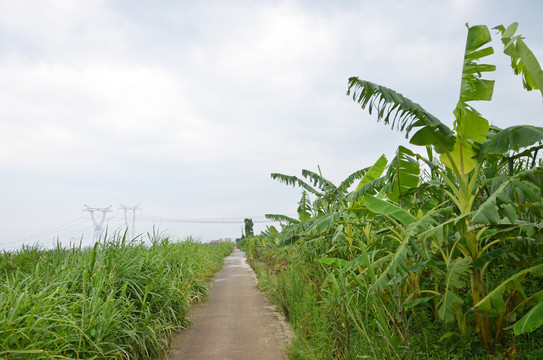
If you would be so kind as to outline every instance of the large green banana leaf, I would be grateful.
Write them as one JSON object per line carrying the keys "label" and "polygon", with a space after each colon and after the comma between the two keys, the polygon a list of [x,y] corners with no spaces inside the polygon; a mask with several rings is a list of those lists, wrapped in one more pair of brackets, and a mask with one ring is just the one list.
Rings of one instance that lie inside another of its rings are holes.
{"label": "large green banana leaf", "polygon": [[532,332],[538,328],[543,325],[543,298],[541,301],[523,316],[520,320],[515,323],[513,327],[515,335],[519,335]]}
{"label": "large green banana leaf", "polygon": [[515,33],[518,27],[518,23],[515,22],[506,28],[502,24],[494,28],[500,32],[502,36],[501,40],[504,45],[504,54],[511,56],[511,66],[515,74],[522,76],[524,87],[529,91],[535,89],[539,89],[543,96],[543,71],[535,56],[522,39],[520,35],[514,36]]}
{"label": "large green banana leaf", "polygon": [[489,154],[503,154],[510,150],[517,151],[521,149],[535,144],[543,139],[543,127],[538,127],[530,125],[518,125],[509,127],[491,135],[486,143],[485,143],[482,152]]}
{"label": "large green banana leaf", "polygon": [[520,281],[529,274],[536,277],[543,277],[543,263],[535,266],[522,270],[507,279],[497,286],[475,305],[474,308],[484,313],[489,313],[492,307],[498,312],[503,312],[505,305],[503,299],[503,294],[509,289],[523,290],[520,287]]}
{"label": "large green banana leaf", "polygon": [[391,162],[387,176],[392,179],[392,189],[386,196],[393,201],[398,201],[399,197],[414,189],[419,185],[420,169],[419,164],[415,157],[414,153],[410,150],[400,145],[396,153],[396,157]]}
{"label": "large green banana leaf", "polygon": [[412,130],[417,131],[410,140],[410,143],[417,145],[433,145],[435,150],[439,153],[452,149],[454,144],[454,132],[437,118],[422,107],[408,98],[393,90],[355,77],[350,77],[348,83],[348,88],[347,95],[352,95],[354,100],[364,109],[368,108],[370,114],[376,109],[378,118],[378,122],[382,120],[385,124],[402,131],[406,131],[407,138]]}
{"label": "large green banana leaf", "polygon": [[364,199],[364,203],[368,210],[374,213],[383,215],[390,216],[396,219],[406,226],[416,221],[416,217],[415,217],[400,207],[389,202],[372,196],[366,196]]}

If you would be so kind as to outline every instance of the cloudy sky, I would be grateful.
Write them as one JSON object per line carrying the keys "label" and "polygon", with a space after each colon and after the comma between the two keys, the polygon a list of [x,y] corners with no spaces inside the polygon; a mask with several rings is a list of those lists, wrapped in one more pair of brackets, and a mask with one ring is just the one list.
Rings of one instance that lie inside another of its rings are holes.
{"label": "cloudy sky", "polygon": [[[64,242],[93,227],[83,204],[98,208],[112,205],[111,227],[122,214],[118,205],[138,205],[136,232],[148,231],[153,219],[226,218],[260,217],[266,213],[294,213],[300,192],[270,179],[270,172],[300,175],[302,169],[322,170],[324,176],[337,183],[354,171],[369,166],[383,153],[391,156],[399,144],[407,144],[403,135],[381,125],[346,96],[347,80],[352,75],[398,90],[452,126],[452,111],[458,96],[467,23],[494,26],[519,21],[519,31],[538,58],[543,60],[543,3],[539,0],[513,2],[484,0],[435,1],[213,0],[189,1],[98,0],[94,1],[49,0],[39,1],[0,1],[0,248],[14,248],[25,242],[49,242],[58,234]],[[497,53],[488,60],[498,66],[493,102],[474,105],[494,124],[502,127],[525,123],[541,126],[543,107],[540,94],[523,92],[520,79],[513,76],[496,35],[493,45]],[[240,224],[181,224],[166,222],[157,225],[178,237],[193,234],[205,240],[240,236]],[[257,223],[257,232],[266,225]]]}

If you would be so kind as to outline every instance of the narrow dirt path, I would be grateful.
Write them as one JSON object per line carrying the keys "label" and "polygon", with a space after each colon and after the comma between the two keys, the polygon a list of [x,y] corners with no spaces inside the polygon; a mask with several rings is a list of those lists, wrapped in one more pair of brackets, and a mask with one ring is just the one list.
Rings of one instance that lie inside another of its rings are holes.
{"label": "narrow dirt path", "polygon": [[232,254],[226,258],[224,268],[215,276],[215,282],[211,289],[208,302],[195,308],[193,325],[181,333],[172,343],[171,352],[166,359],[173,360],[212,360],[216,359],[227,360],[235,360],[252,359],[267,360],[286,359],[283,348],[288,342],[290,331],[288,324],[284,321],[282,316],[271,306],[263,293],[258,292],[256,285],[256,277],[254,271],[246,264],[246,254],[236,248]]}

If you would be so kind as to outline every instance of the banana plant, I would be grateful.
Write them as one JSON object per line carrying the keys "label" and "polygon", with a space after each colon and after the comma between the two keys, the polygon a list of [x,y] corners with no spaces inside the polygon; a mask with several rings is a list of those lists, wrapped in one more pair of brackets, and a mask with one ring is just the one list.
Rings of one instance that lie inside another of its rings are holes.
{"label": "banana plant", "polygon": [[524,42],[523,37],[519,35],[515,36],[516,31],[519,23],[515,22],[506,28],[502,25],[496,26],[494,29],[498,30],[502,35],[501,39],[504,46],[504,53],[510,56],[511,60],[511,67],[516,75],[521,75],[523,79],[523,86],[529,91],[539,89],[543,96],[543,72],[540,65],[535,56]]}
{"label": "banana plant", "polygon": [[266,218],[278,221],[286,225],[282,232],[282,240],[284,244],[303,239],[314,239],[319,236],[321,237],[338,235],[332,239],[341,239],[342,232],[335,229],[344,219],[352,216],[343,212],[349,206],[348,192],[352,185],[358,180],[371,177],[373,173],[371,167],[358,170],[351,174],[337,186],[322,176],[319,168],[319,173],[304,169],[301,175],[306,179],[305,181],[295,176],[276,173],[272,173],[270,177],[287,185],[298,186],[303,189],[301,198],[298,205],[298,219],[276,214],[267,214]]}
{"label": "banana plant", "polygon": [[[442,232],[447,226],[439,226],[436,230],[417,228],[423,232],[431,233],[439,247],[448,246],[447,253],[443,255],[450,265],[444,278],[447,284],[441,296],[440,317],[449,321],[460,303],[455,292],[460,286],[462,278],[469,275],[469,283],[473,304],[479,304],[486,296],[483,274],[486,267],[493,258],[486,256],[502,241],[486,235],[488,227],[502,222],[502,213],[514,222],[511,200],[503,196],[507,192],[519,192],[541,198],[541,187],[537,189],[531,184],[518,178],[501,181],[492,194],[482,196],[483,181],[490,182],[500,179],[485,179],[481,171],[489,158],[511,161],[510,152],[529,147],[525,156],[531,156],[534,163],[543,138],[543,128],[528,126],[520,126],[492,132],[488,121],[471,105],[471,101],[491,101],[495,82],[482,77],[484,73],[495,71],[495,65],[481,63],[482,59],[494,53],[493,47],[486,45],[492,40],[487,26],[479,25],[468,28],[459,99],[453,112],[454,116],[453,130],[422,107],[396,91],[355,77],[349,79],[348,95],[352,94],[354,100],[371,113],[376,110],[378,120],[405,132],[411,144],[430,147],[439,155],[439,161],[428,159],[419,154],[404,152],[404,164],[415,164],[410,160],[415,157],[425,162],[447,186],[445,192],[457,210],[454,218],[457,235],[457,240],[447,243]],[[515,73],[522,74],[526,90],[542,89],[542,72],[539,64],[520,36],[514,36],[517,27],[515,23],[506,28],[501,26],[495,28],[501,32],[506,55],[510,56]],[[417,243],[405,237],[382,276],[387,276],[404,267],[407,256],[414,252],[408,249]],[[475,315],[475,324],[485,348],[490,349],[492,341],[492,328],[487,314],[477,311]],[[388,200],[366,197],[365,204],[370,209],[377,201],[381,207],[380,212],[396,218],[408,216],[391,205],[382,204]],[[402,192],[402,178],[397,176],[400,181],[388,197],[389,201],[397,201]],[[418,179],[414,170],[407,177],[415,184]],[[420,232],[408,230],[408,235],[419,239]],[[538,203],[532,198],[531,204]],[[483,260],[489,261],[481,266]],[[409,228],[414,226],[403,223]]]}
{"label": "banana plant", "polygon": [[[318,217],[344,208],[347,204],[345,198],[353,182],[363,177],[368,172],[369,168],[358,170],[350,175],[338,186],[335,185],[321,175],[306,169],[302,170],[302,176],[308,180],[308,182],[294,176],[277,173],[271,173],[271,178],[287,185],[302,187],[304,190],[298,211],[300,216],[300,221],[309,220],[307,214]],[[306,195],[311,194],[316,198],[313,201],[311,215],[309,209],[311,203]]]}

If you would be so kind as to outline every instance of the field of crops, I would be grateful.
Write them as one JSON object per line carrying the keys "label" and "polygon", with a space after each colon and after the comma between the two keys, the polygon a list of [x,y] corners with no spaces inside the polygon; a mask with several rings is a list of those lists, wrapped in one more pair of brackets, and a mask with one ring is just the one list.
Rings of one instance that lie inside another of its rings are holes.
{"label": "field of crops", "polygon": [[[452,129],[416,103],[393,90],[358,78],[349,78],[348,91],[359,106],[376,114],[379,121],[405,133],[418,151],[400,145],[393,160],[382,156],[371,166],[354,172],[337,186],[326,179],[320,171],[302,170],[303,177],[274,173],[272,179],[303,189],[297,209],[298,219],[276,214],[267,216],[284,224],[281,232],[271,227],[259,237],[243,239],[241,246],[249,253],[260,276],[260,282],[284,311],[297,334],[290,352],[294,359],[441,359],[487,358],[543,359],[543,163],[540,152],[543,147],[543,127],[518,125],[503,129],[493,126],[473,106],[473,101],[491,101],[495,82],[484,77],[496,67],[480,61],[494,52],[487,26],[472,26],[468,30],[461,80],[460,96],[453,111],[455,119]],[[495,27],[515,74],[521,75],[525,89],[543,92],[543,71],[521,36],[515,35],[517,27],[516,22],[508,27]]]}
{"label": "field of crops", "polygon": [[86,250],[58,248],[51,250],[43,250],[37,247],[26,247],[16,252],[0,254],[0,356],[6,359],[151,359],[168,350],[170,335],[189,325],[192,304],[205,298],[208,292],[207,286],[214,273],[222,267],[223,258],[233,250],[233,243],[207,245],[188,239],[181,242],[172,242],[168,237],[151,235],[148,242],[138,240],[129,242],[122,236],[113,236]]}

